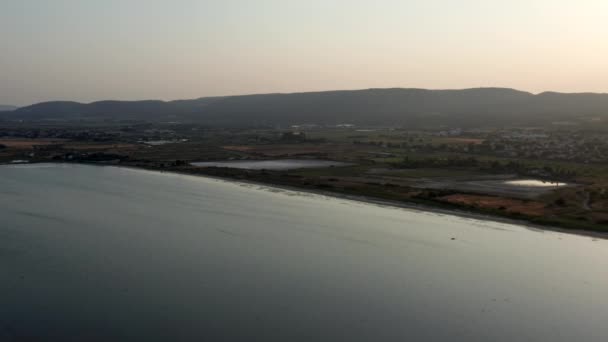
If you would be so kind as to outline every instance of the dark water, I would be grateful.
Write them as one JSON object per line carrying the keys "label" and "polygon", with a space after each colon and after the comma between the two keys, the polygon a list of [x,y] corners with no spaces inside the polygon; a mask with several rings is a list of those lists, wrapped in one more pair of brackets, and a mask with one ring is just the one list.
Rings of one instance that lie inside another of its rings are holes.
{"label": "dark water", "polygon": [[346,166],[352,164],[341,162],[324,160],[302,159],[279,159],[275,160],[244,160],[230,161],[208,162],[198,162],[192,163],[192,165],[202,167],[224,167],[241,169],[260,170],[287,170],[307,168],[318,168],[336,166]]}
{"label": "dark water", "polygon": [[608,241],[534,230],[518,226],[376,206],[330,198],[191,177],[108,167],[32,165],[0,167],[0,341],[40,340],[73,341],[517,341],[608,341]]}

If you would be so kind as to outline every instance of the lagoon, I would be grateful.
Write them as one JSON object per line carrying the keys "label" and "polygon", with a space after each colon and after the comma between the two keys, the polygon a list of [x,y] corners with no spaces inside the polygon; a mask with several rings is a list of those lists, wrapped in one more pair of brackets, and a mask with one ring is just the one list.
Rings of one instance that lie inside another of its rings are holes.
{"label": "lagoon", "polygon": [[310,168],[314,168],[335,167],[353,165],[348,163],[334,161],[315,159],[278,159],[274,160],[246,160],[226,161],[204,162],[198,162],[190,163],[194,166],[203,167],[220,167],[255,170],[276,170],[276,171],[297,169]]}
{"label": "lagoon", "polygon": [[560,182],[554,181],[548,181],[532,179],[522,179],[518,180],[505,181],[505,184],[509,185],[525,187],[536,187],[555,188],[567,186],[568,184]]}
{"label": "lagoon", "polygon": [[0,340],[179,341],[345,341],[517,341],[606,341],[608,337],[608,266],[608,240],[534,229],[523,226],[377,205],[293,191],[205,178],[123,168],[57,164],[0,166]]}

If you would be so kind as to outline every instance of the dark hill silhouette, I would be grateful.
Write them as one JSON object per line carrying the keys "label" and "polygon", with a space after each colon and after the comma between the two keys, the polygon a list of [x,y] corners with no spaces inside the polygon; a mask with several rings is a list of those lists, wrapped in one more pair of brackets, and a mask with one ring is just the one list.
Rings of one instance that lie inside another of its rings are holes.
{"label": "dark hill silhouette", "polygon": [[549,92],[536,95],[507,88],[482,88],[458,90],[395,89],[374,89],[350,91],[336,91],[282,94],[268,94],[205,98],[165,102],[161,101],[104,101],[87,104],[72,102],[45,102],[22,108],[2,116],[9,119],[39,120],[60,119],[171,121],[196,122],[219,125],[267,125],[309,123],[327,124],[348,123],[375,125],[404,125],[420,127],[442,125],[474,126],[524,124],[541,124],[561,120],[575,120],[597,116],[608,116],[608,94],[566,94]]}

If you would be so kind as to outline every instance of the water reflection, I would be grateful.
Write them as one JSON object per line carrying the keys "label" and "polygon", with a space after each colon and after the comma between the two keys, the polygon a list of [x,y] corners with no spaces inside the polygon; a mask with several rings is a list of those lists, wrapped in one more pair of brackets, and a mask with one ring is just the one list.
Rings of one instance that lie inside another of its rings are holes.
{"label": "water reflection", "polygon": [[242,169],[261,170],[263,169],[268,170],[285,170],[309,168],[335,167],[353,165],[348,163],[333,161],[308,159],[304,160],[300,159],[280,159],[276,160],[249,160],[227,161],[203,162],[195,162],[190,164],[200,167],[222,167]]}
{"label": "water reflection", "polygon": [[385,207],[315,195],[295,196],[289,190],[275,191],[205,178],[108,167],[46,165],[27,167],[0,167],[0,325],[0,340],[167,341],[406,341],[606,341],[608,309],[608,241],[552,232],[540,233],[515,225]]}
{"label": "water reflection", "polygon": [[549,181],[530,179],[525,179],[523,180],[516,180],[506,181],[505,183],[509,185],[519,186],[534,187],[561,187],[566,186],[569,184],[555,181]]}

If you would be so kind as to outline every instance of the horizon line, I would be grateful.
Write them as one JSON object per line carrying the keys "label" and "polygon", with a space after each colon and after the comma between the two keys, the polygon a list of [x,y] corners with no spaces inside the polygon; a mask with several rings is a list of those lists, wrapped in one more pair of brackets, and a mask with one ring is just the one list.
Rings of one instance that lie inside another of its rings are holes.
{"label": "horizon line", "polygon": [[72,100],[51,100],[36,102],[27,105],[19,106],[7,104],[0,104],[0,105],[14,107],[18,109],[46,103],[60,102],[87,105],[104,102],[140,102],[153,101],[167,103],[182,101],[190,101],[204,99],[237,97],[275,95],[315,94],[316,93],[347,92],[351,92],[377,90],[411,90],[434,91],[456,91],[479,90],[511,90],[536,96],[544,94],[584,95],[608,95],[608,92],[565,92],[548,90],[536,93],[509,87],[491,86],[481,86],[477,87],[457,88],[430,88],[408,87],[379,87],[365,88],[343,89],[318,90],[306,91],[280,92],[267,92],[221,95],[205,96],[190,98],[166,99],[152,99],[154,98],[121,100],[117,99],[105,99],[92,101],[88,102],[84,101],[83,102]]}

